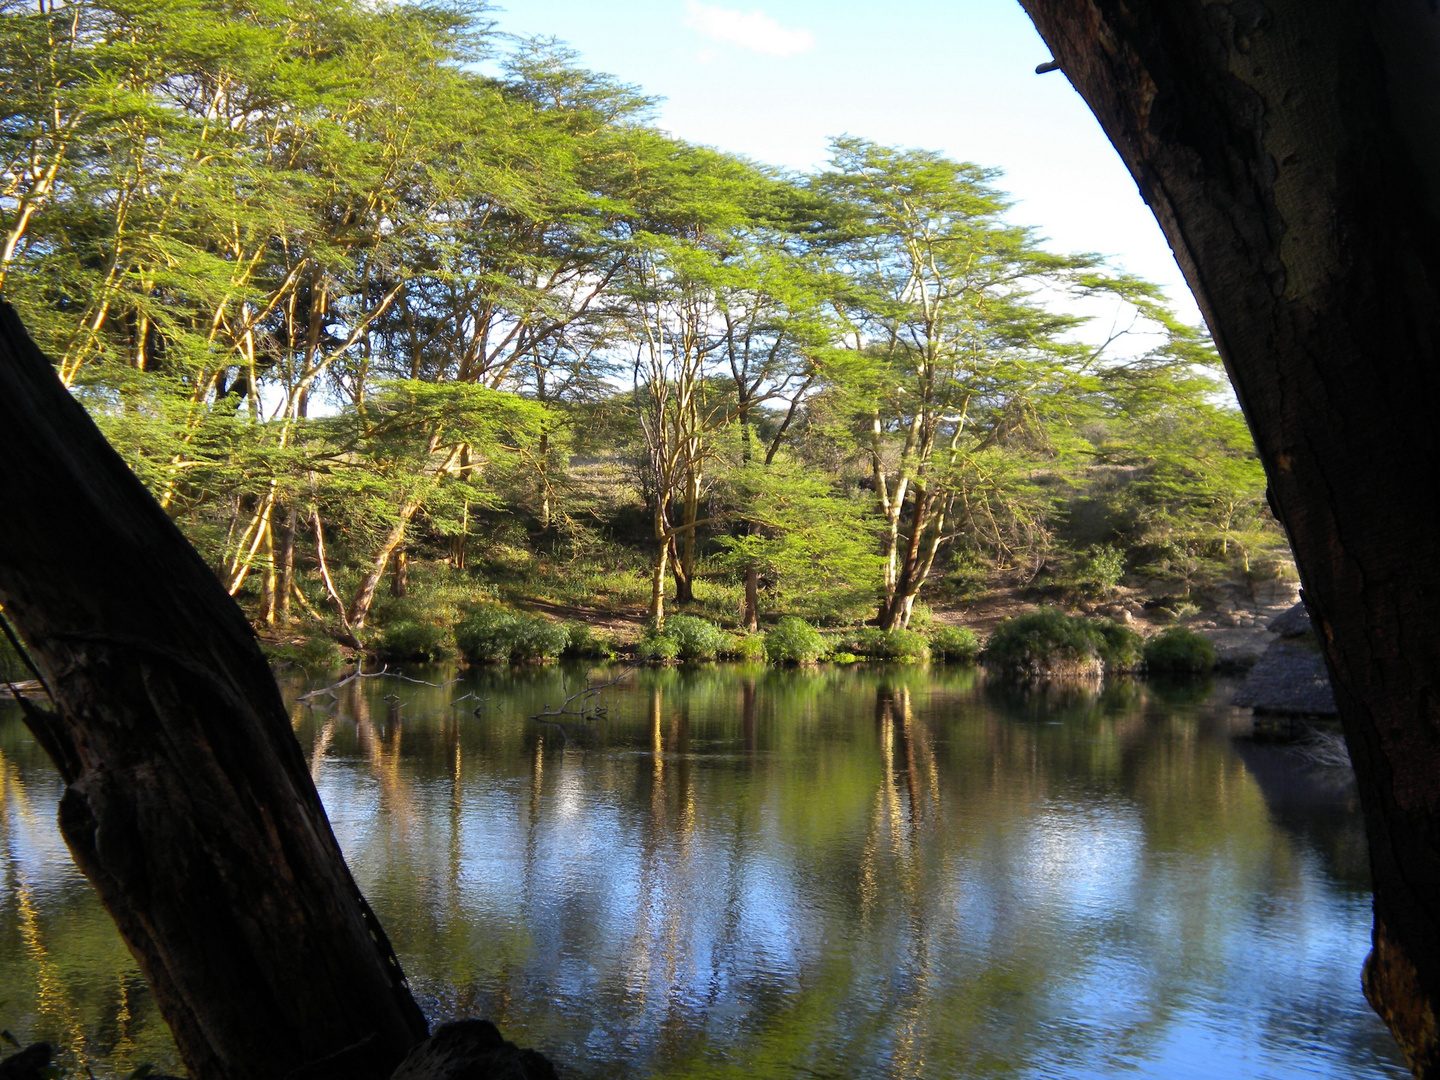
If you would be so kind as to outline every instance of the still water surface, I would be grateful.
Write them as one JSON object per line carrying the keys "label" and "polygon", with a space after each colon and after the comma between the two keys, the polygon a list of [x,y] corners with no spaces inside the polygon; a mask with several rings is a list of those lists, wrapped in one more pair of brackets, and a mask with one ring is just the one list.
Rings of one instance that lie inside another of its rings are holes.
{"label": "still water surface", "polygon": [[[1284,749],[1237,739],[1227,688],[1129,683],[1091,692],[1019,693],[946,669],[778,671],[717,667],[639,671],[604,692],[605,717],[561,726],[529,719],[579,686],[583,671],[480,672],[443,689],[376,678],[344,688],[335,702],[293,709],[295,728],[343,848],[431,1017],[492,1016],[511,1039],[544,1049],[575,1077],[1401,1078],[1407,1074],[1387,1033],[1365,1005],[1357,983],[1370,923],[1363,831],[1347,778],[1312,768]],[[12,711],[0,713],[0,1028],[57,1041],[107,1075],[149,1061],[174,1067],[174,1051],[134,966],[53,829],[59,781]]]}

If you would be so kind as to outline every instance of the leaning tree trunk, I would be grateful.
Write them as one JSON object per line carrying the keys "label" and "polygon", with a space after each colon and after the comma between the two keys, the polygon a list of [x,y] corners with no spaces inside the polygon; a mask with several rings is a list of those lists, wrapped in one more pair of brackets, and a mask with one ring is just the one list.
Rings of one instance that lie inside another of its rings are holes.
{"label": "leaning tree trunk", "polygon": [[1320,629],[1365,812],[1375,890],[1374,946],[1363,975],[1367,997],[1393,1030],[1418,1077],[1440,1077],[1440,523],[1440,451],[1436,410],[1440,395],[1440,16],[1431,0],[1272,0],[1226,4],[1192,0],[1022,0],[1061,67],[1092,108],[1163,227],[1212,330],[1251,427],[1269,478],[1272,505],[1290,536],[1311,615]]}
{"label": "leaning tree trunk", "polygon": [[283,1079],[326,1057],[346,1077],[384,1077],[426,1031],[385,934],[359,892],[333,836],[269,669],[246,620],[214,575],[72,399],[8,306],[0,304],[0,601],[54,694],[54,712],[27,709],[27,722],[66,782],[58,813],[62,835],[140,964],[192,1076],[205,1080]]}

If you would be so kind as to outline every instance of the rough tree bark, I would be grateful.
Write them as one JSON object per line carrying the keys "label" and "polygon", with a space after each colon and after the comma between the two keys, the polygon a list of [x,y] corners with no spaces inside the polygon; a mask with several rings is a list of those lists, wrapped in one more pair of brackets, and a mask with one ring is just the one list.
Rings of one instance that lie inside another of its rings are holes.
{"label": "rough tree bark", "polygon": [[1418,1077],[1440,1077],[1440,515],[1436,404],[1440,399],[1440,15],[1433,0],[1021,0],[1067,76],[1092,108],[1155,213],[1205,314],[1251,426],[1269,478],[1272,504],[1292,539],[1308,607],[1321,633],[1365,812],[1375,890],[1374,947],[1363,972],[1367,997],[1395,1034]]}
{"label": "rough tree bark", "polygon": [[27,722],[67,783],[59,811],[61,833],[142,967],[192,1076],[202,1080],[248,1080],[314,1075],[314,1063],[327,1058],[349,1078],[385,1077],[427,1031],[392,949],[343,862],[267,665],[248,624],[221,584],[73,400],[6,304],[0,308],[0,605],[28,646],[54,696],[54,712],[29,709]]}

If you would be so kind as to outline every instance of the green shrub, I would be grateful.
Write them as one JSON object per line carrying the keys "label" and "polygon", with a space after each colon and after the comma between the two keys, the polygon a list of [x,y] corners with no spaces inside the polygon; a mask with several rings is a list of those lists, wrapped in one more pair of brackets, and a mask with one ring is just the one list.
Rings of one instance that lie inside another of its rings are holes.
{"label": "green shrub", "polygon": [[980,643],[976,634],[970,628],[955,626],[940,626],[930,635],[930,650],[932,658],[945,662],[964,663],[974,663],[980,652]]}
{"label": "green shrub", "polygon": [[924,636],[914,631],[897,628],[885,630],[874,627],[864,627],[844,639],[841,643],[842,649],[867,658],[908,661],[924,659],[928,654],[928,644]]}
{"label": "green shrub", "polygon": [[764,634],[764,647],[766,658],[773,664],[793,664],[814,662],[827,651],[826,643],[816,629],[802,619],[795,616],[785,616]]}
{"label": "green shrub", "polygon": [[1213,645],[1201,635],[1183,627],[1175,626],[1170,628],[1146,642],[1143,653],[1146,666],[1149,671],[1173,673],[1199,673],[1208,671],[1215,666],[1216,654]]}
{"label": "green shrub", "polygon": [[471,664],[533,661],[554,659],[562,653],[569,641],[569,636],[565,628],[544,618],[489,605],[474,609],[455,629],[456,642],[464,659]]}
{"label": "green shrub", "polygon": [[1119,547],[1109,544],[1091,546],[1076,561],[1072,576],[1075,587],[1090,596],[1108,596],[1113,593],[1123,579],[1125,571],[1125,554]]}
{"label": "green shrub", "polygon": [[668,661],[677,659],[679,655],[679,644],[675,639],[661,635],[652,635],[643,637],[637,642],[636,649],[637,656],[642,660],[657,661]]}
{"label": "green shrub", "polygon": [[342,656],[339,646],[330,638],[320,635],[303,640],[297,644],[267,645],[263,647],[268,659],[273,663],[296,665],[308,672],[332,670],[341,664]]}
{"label": "green shrub", "polygon": [[698,616],[679,614],[668,617],[661,635],[676,641],[678,648],[678,658],[684,661],[713,660],[726,641],[727,635],[715,624]]}
{"label": "green shrub", "polygon": [[855,654],[845,651],[837,651],[829,654],[824,658],[829,662],[835,664],[846,665],[856,663],[859,659]]}
{"label": "green shrub", "polygon": [[924,632],[930,628],[934,620],[934,613],[932,608],[924,602],[916,601],[912,606],[908,624],[908,628]]}
{"label": "green shrub", "polygon": [[382,632],[376,647],[377,654],[384,660],[400,661],[433,662],[444,658],[449,652],[446,633],[442,628],[425,622],[402,619],[387,625]]}
{"label": "green shrub", "polygon": [[982,654],[983,663],[1008,674],[1035,677],[1060,677],[1098,674],[1102,666],[1101,654],[1105,639],[1100,630],[1089,620],[1067,616],[1056,608],[1044,608],[1039,611],[1002,621],[992,633]]}
{"label": "green shrub", "polygon": [[1134,671],[1140,667],[1144,658],[1144,638],[1139,633],[1120,623],[1108,618],[1096,618],[1089,621],[1102,637],[1098,652],[1108,672]]}
{"label": "green shrub", "polygon": [[609,659],[614,657],[614,644],[609,634],[602,631],[598,632],[587,624],[573,621],[563,626],[568,638],[562,654],[567,657]]}
{"label": "green shrub", "polygon": [[721,658],[748,662],[763,661],[766,657],[765,636],[760,634],[729,634],[717,654]]}
{"label": "green shrub", "polygon": [[562,654],[568,642],[568,634],[563,626],[542,617],[517,614],[515,637],[511,649],[510,658],[512,662],[545,661],[557,658]]}

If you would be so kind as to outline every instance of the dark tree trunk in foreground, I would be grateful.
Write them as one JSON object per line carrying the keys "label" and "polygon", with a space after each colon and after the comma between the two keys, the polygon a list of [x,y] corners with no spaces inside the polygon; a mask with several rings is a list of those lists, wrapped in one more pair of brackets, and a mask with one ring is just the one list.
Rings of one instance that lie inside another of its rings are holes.
{"label": "dark tree trunk in foreground", "polygon": [[7,305],[0,307],[0,605],[27,643],[56,699],[52,715],[31,710],[27,722],[66,780],[59,825],[78,866],[92,882],[140,964],[192,1075],[203,1080],[277,1080],[354,1047],[339,1072],[356,1079],[386,1076],[426,1031],[390,945],[343,862],[269,670],[247,621],[216,578],[63,387]]}
{"label": "dark tree trunk in foreground", "polygon": [[1363,974],[1367,997],[1396,1034],[1417,1076],[1440,1077],[1440,514],[1440,17],[1428,0],[1240,0],[1022,0],[1061,67],[1094,111],[1163,227],[1220,347],[1268,473],[1273,504],[1292,541],[1310,611],[1320,629],[1365,811],[1375,889],[1374,947]]}

